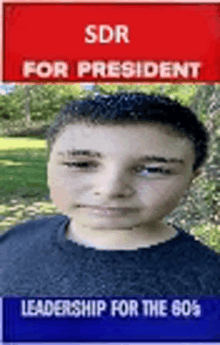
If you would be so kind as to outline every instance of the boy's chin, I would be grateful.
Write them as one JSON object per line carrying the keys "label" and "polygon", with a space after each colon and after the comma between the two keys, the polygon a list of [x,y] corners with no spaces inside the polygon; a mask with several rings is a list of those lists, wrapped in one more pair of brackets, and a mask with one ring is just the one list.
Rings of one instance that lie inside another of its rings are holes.
{"label": "boy's chin", "polygon": [[133,227],[137,225],[134,223],[133,225],[131,222],[119,221],[121,222],[114,220],[116,221],[103,221],[105,220],[99,221],[94,221],[88,222],[82,221],[77,222],[77,220],[74,222],[79,226],[95,229],[111,230],[116,229],[128,229],[132,230]]}
{"label": "boy's chin", "polygon": [[144,220],[140,221],[140,220],[122,219],[115,218],[111,219],[104,219],[94,220],[94,219],[86,221],[84,217],[84,219],[80,219],[73,216],[72,221],[72,223],[74,227],[74,223],[79,227],[89,228],[95,230],[104,230],[108,231],[108,230],[112,231],[117,230],[133,230],[138,228],[147,226],[148,222],[148,221]]}

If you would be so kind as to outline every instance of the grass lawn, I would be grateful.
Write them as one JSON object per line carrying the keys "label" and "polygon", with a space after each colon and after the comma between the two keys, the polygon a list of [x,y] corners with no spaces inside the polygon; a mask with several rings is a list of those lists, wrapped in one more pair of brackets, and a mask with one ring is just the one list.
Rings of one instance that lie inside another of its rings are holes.
{"label": "grass lawn", "polygon": [[45,215],[57,213],[55,206],[49,201],[49,191],[46,184],[46,153],[45,140],[41,139],[21,138],[0,138],[0,216],[0,231],[4,231],[16,224],[26,220],[35,218],[41,215]]}

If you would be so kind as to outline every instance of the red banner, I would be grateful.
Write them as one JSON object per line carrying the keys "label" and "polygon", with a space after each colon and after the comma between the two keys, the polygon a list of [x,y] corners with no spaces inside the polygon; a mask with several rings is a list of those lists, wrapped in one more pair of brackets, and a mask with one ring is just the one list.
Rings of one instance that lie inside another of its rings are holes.
{"label": "red banner", "polygon": [[4,4],[3,81],[8,82],[54,82],[93,81],[113,82],[117,81],[176,82],[220,81],[220,4],[103,4],[97,3],[87,4],[13,4]]}

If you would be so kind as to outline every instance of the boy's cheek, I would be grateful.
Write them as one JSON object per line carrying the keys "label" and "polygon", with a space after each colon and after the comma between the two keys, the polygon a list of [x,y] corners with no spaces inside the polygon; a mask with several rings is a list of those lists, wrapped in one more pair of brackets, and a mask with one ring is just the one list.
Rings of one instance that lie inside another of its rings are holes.
{"label": "boy's cheek", "polygon": [[157,219],[157,218],[161,219],[166,216],[178,206],[181,198],[182,197],[182,193],[172,193],[168,194],[168,192],[166,195],[158,193],[151,197],[152,198],[145,199],[145,209],[144,214],[148,215],[147,216],[151,215],[153,218]]}
{"label": "boy's cheek", "polygon": [[66,179],[65,176],[65,170],[60,166],[55,165],[53,164],[49,164],[47,168],[47,176],[48,184],[49,188],[51,186],[63,185]]}
{"label": "boy's cheek", "polygon": [[178,206],[180,201],[183,196],[186,189],[187,184],[185,183],[175,183],[175,181],[172,182],[174,183],[168,183],[165,185],[155,185],[150,188],[146,188],[144,192],[142,194],[142,202],[145,206],[147,211],[148,210],[152,209],[152,212],[164,215],[164,216],[171,212],[172,210]]}
{"label": "boy's cheek", "polygon": [[50,197],[53,202],[61,211],[66,212],[72,205],[73,207],[73,201],[76,200],[75,195],[69,191],[61,185],[60,186],[56,185],[56,186],[50,188]]}
{"label": "boy's cheek", "polygon": [[72,173],[62,166],[56,166],[50,165],[52,166],[48,166],[47,173],[47,180],[48,186],[49,188],[59,186],[63,186],[63,188],[69,189],[76,188],[80,185],[85,184],[85,178],[81,175]]}
{"label": "boy's cheek", "polygon": [[188,186],[188,180],[182,177],[176,177],[176,178],[165,181],[153,181],[150,183],[148,183],[143,186],[143,185],[138,189],[138,193],[143,195],[147,197],[149,196],[149,197],[161,199],[168,199],[174,197],[181,196],[184,192]]}

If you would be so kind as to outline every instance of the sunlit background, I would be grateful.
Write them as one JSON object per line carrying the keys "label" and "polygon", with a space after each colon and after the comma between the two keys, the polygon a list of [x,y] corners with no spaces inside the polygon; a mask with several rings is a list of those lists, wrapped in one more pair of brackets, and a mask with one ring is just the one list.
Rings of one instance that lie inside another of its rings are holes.
{"label": "sunlit background", "polygon": [[4,95],[14,90],[15,86],[15,85],[14,83],[10,84],[4,84],[0,83],[0,94]]}

